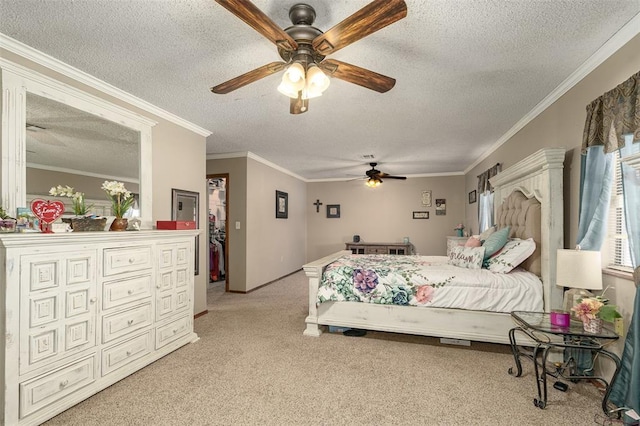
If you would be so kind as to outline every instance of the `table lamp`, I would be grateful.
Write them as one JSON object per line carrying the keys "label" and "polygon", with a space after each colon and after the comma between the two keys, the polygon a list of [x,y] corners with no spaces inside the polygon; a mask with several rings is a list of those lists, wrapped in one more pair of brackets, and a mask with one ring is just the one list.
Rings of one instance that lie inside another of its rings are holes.
{"label": "table lamp", "polygon": [[594,296],[589,290],[602,290],[602,279],[601,254],[597,251],[592,251],[576,249],[557,249],[556,285],[571,288],[564,293],[563,310],[567,312],[571,312],[571,308],[577,304],[579,299]]}

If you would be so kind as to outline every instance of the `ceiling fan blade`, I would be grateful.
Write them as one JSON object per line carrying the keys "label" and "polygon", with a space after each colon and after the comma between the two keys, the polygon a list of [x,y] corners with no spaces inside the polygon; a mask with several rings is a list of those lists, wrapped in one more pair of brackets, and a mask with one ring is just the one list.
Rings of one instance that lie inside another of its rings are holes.
{"label": "ceiling fan blade", "polygon": [[325,56],[336,51],[377,31],[407,16],[407,8],[404,0],[375,0],[366,6],[314,39],[312,45],[316,51]]}
{"label": "ceiling fan blade", "polygon": [[302,99],[302,92],[300,91],[297,99],[290,98],[290,114],[300,114],[304,113],[308,111],[309,99]]}
{"label": "ceiling fan blade", "polygon": [[228,93],[260,79],[282,70],[287,64],[283,62],[272,62],[227,81],[211,88],[210,90],[214,93],[219,94],[226,94]]}
{"label": "ceiling fan blade", "polygon": [[297,42],[251,2],[247,0],[217,0],[215,1],[239,18],[277,46],[287,51],[294,51],[298,47]]}
{"label": "ceiling fan blade", "polygon": [[377,73],[363,68],[333,59],[328,59],[321,62],[318,66],[325,72],[333,77],[382,93],[389,91],[396,83],[395,79]]}
{"label": "ceiling fan blade", "polygon": [[379,177],[381,178],[388,179],[395,179],[406,180],[407,178],[403,176],[399,176],[387,175],[383,174]]}

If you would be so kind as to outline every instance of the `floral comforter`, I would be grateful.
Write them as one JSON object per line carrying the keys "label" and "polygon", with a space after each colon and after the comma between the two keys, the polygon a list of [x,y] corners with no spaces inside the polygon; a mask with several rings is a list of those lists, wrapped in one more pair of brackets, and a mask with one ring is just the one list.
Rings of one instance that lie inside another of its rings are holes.
{"label": "floral comforter", "polygon": [[447,257],[439,256],[352,255],[346,255],[326,266],[318,292],[317,303],[332,301],[350,301],[370,303],[454,308],[500,312],[510,312],[514,310],[541,311],[543,307],[542,283],[536,275],[518,268],[507,274],[497,274],[484,269],[468,269],[450,265]]}

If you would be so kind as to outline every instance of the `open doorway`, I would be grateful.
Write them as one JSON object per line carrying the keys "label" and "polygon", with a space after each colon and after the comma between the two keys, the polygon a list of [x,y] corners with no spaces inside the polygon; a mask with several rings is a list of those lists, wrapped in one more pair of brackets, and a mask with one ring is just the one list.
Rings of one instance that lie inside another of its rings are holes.
{"label": "open doorway", "polygon": [[207,287],[208,291],[208,304],[210,296],[215,298],[215,295],[229,291],[228,271],[229,259],[228,253],[229,241],[228,224],[229,174],[213,174],[207,176],[208,200],[207,198],[208,216],[208,220],[207,235],[209,243],[209,283]]}

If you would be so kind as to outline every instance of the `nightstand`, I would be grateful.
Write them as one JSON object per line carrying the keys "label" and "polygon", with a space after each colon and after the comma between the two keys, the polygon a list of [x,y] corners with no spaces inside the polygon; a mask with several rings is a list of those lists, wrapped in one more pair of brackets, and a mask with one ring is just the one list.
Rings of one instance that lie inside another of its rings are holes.
{"label": "nightstand", "polygon": [[[583,324],[579,321],[571,320],[569,326],[565,327],[550,324],[550,313],[536,312],[513,311],[511,316],[516,326],[509,331],[509,338],[516,366],[516,371],[509,367],[508,373],[516,377],[520,377],[522,373],[521,356],[532,359],[534,366],[538,397],[534,399],[534,405],[541,409],[545,408],[547,401],[547,376],[572,382],[585,379],[599,381],[606,387],[602,402],[602,410],[608,416],[613,416],[615,412],[610,410],[608,406],[608,401],[612,385],[620,371],[620,360],[617,355],[605,349],[608,343],[618,339],[618,335],[605,327],[598,333],[592,333],[584,331]],[[610,382],[600,376],[581,374],[577,369],[578,351],[587,351],[591,353],[591,370],[597,357],[607,358],[615,364],[615,370]],[[548,360],[549,352],[557,348],[564,352],[564,362],[552,364]],[[518,344],[516,340],[517,332],[534,341],[534,347],[528,349]],[[564,392],[568,389],[568,385],[561,381],[556,381],[552,387]]]}

